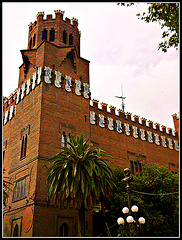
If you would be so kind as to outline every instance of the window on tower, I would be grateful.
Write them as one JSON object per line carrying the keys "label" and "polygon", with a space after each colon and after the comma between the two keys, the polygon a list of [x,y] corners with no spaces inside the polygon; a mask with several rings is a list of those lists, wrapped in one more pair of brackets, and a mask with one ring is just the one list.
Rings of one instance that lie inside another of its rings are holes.
{"label": "window on tower", "polygon": [[64,29],[63,34],[63,43],[66,44],[67,42],[67,33]]}
{"label": "window on tower", "polygon": [[47,30],[45,28],[42,32],[42,41],[45,40],[47,40]]}
{"label": "window on tower", "polygon": [[33,48],[35,46],[36,34],[34,34],[33,39]]}
{"label": "window on tower", "polygon": [[69,45],[73,45],[73,35],[71,34],[69,34]]}
{"label": "window on tower", "polygon": [[32,39],[31,37],[29,44],[29,49],[33,48],[32,47]]}
{"label": "window on tower", "polygon": [[55,32],[54,28],[50,28],[52,29],[49,31],[49,41],[54,41],[55,39]]}

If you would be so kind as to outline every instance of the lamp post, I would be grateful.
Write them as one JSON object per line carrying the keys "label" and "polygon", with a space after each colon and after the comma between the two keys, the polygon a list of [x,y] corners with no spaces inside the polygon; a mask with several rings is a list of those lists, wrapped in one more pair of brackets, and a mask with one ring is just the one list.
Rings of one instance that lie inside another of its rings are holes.
{"label": "lamp post", "polygon": [[[128,236],[132,237],[137,236],[141,233],[141,225],[145,224],[145,219],[142,217],[141,216],[138,220],[136,217],[136,213],[138,212],[138,207],[135,205],[132,206],[131,201],[131,195],[130,182],[133,181],[133,176],[132,178],[130,168],[129,168],[124,169],[125,178],[121,180],[125,182],[126,182],[126,186],[128,195],[128,207],[124,207],[121,211],[125,214],[130,214],[126,217],[125,221],[122,217],[118,217],[117,222],[119,226],[119,232],[120,232],[118,236],[122,235],[123,236]],[[131,216],[131,214],[132,213],[135,215]]]}
{"label": "lamp post", "polygon": [[131,172],[130,168],[125,168],[124,170],[125,178],[121,180],[125,182],[126,182],[126,187],[128,195],[128,205],[130,211],[131,209],[131,195],[130,182],[133,181],[133,177],[131,176]]}

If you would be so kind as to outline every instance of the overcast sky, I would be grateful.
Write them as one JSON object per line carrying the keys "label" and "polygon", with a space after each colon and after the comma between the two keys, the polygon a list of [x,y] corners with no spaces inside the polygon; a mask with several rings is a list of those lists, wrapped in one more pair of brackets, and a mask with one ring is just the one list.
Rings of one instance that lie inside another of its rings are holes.
{"label": "overcast sky", "polygon": [[158,123],[174,129],[173,121],[171,115],[179,112],[179,52],[172,48],[166,53],[157,50],[158,45],[161,41],[162,31],[158,23],[147,23],[137,18],[136,14],[140,12],[147,11],[148,5],[142,3],[136,6],[128,7],[124,7],[118,6],[116,2],[84,2],[27,2],[4,2],[3,5],[3,70],[3,96],[7,97],[17,88],[18,84],[19,68],[22,63],[22,59],[20,50],[27,49],[28,39],[28,23],[36,21],[36,13],[44,11],[45,15],[51,14],[55,17],[54,10],[58,10],[65,11],[63,19],[75,17],[79,23],[78,27],[81,32],[81,57],[90,61],[90,82],[91,98],[99,100],[99,103],[103,102],[116,107],[116,109],[121,108],[121,100],[113,96],[121,96],[121,84],[123,89],[123,93],[125,97],[125,111]]}

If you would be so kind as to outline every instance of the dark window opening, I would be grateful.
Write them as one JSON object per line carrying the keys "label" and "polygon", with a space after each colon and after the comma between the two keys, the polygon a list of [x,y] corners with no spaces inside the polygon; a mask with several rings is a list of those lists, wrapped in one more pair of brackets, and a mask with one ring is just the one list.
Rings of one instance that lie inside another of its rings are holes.
{"label": "dark window opening", "polygon": [[18,225],[16,224],[14,228],[13,235],[13,237],[18,237],[19,229]]}
{"label": "dark window opening", "polygon": [[133,161],[130,161],[130,165],[131,173],[134,174],[134,168]]}
{"label": "dark window opening", "polygon": [[135,161],[130,161],[130,165],[131,173],[134,174],[139,173],[141,176],[141,172],[143,171],[142,163]]}
{"label": "dark window opening", "polygon": [[55,39],[55,32],[54,28],[51,28],[51,29],[49,32],[50,37],[49,35],[49,41],[54,41]]}
{"label": "dark window opening", "polygon": [[29,44],[29,49],[33,48],[32,47],[32,39],[31,37]]}
{"label": "dark window opening", "polygon": [[21,152],[20,159],[25,158],[26,157],[27,143],[27,133],[24,137],[23,135],[21,147]]}
{"label": "dark window opening", "polygon": [[66,44],[67,42],[67,33],[64,29],[63,34],[63,43]]}
{"label": "dark window opening", "polygon": [[47,30],[45,28],[42,32],[42,41],[45,40],[47,40]]}
{"label": "dark window opening", "polygon": [[135,173],[139,172],[138,171],[138,163],[136,162],[134,162]]}
{"label": "dark window opening", "polygon": [[69,45],[73,45],[73,35],[71,33],[69,36]]}
{"label": "dark window opening", "polygon": [[60,229],[60,236],[64,237],[69,236],[69,233],[68,224],[64,222],[61,226]]}
{"label": "dark window opening", "polygon": [[4,161],[5,155],[5,151],[3,151],[3,163]]}
{"label": "dark window opening", "polygon": [[34,34],[33,39],[33,48],[35,46],[36,34]]}

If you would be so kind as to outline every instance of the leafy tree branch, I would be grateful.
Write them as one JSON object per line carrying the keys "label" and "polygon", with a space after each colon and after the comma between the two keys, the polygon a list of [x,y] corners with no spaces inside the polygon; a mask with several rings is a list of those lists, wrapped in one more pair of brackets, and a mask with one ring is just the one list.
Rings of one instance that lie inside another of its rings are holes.
{"label": "leafy tree branch", "polygon": [[[158,22],[163,30],[162,36],[163,42],[159,43],[158,50],[160,49],[164,52],[168,52],[166,51],[170,48],[173,47],[177,50],[178,50],[179,42],[179,3],[146,3],[149,5],[147,13],[143,12],[144,13],[138,13],[137,15],[139,19],[143,20],[147,23],[154,22]],[[128,7],[133,5],[136,3],[117,3],[117,5],[126,6]]]}

